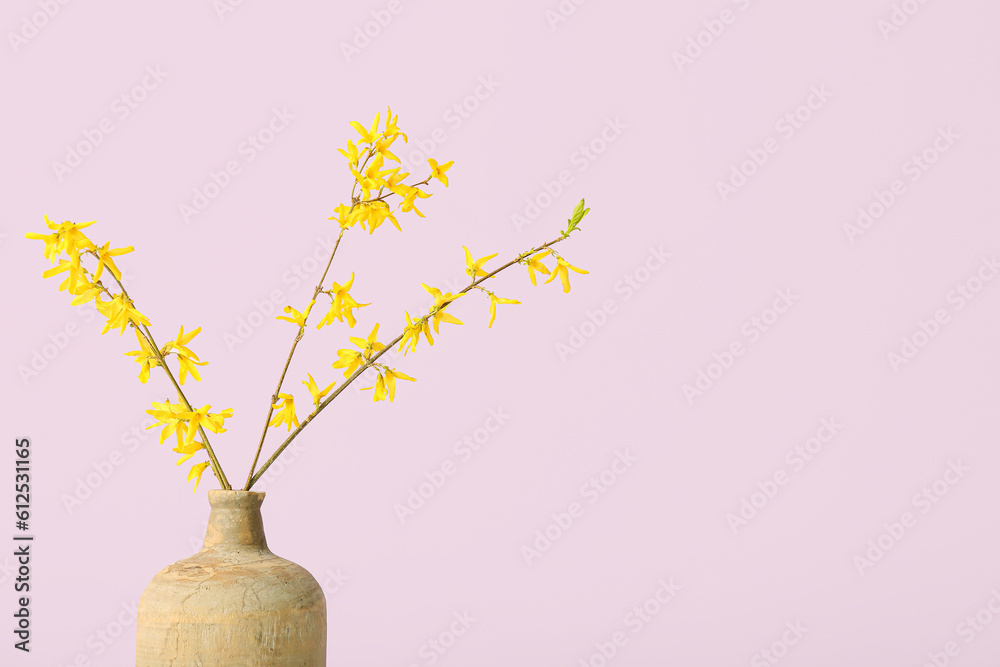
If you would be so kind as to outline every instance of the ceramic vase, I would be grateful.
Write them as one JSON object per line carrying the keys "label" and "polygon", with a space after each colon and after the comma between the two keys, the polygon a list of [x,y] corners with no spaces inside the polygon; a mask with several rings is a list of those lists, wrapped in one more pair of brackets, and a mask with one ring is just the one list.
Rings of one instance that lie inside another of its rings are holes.
{"label": "ceramic vase", "polygon": [[267,547],[260,510],[265,493],[214,489],[207,492],[211,508],[203,549],[166,567],[154,576],[139,600],[137,624],[136,667],[292,667],[326,667],[326,600],[321,586],[305,568],[272,553]]}

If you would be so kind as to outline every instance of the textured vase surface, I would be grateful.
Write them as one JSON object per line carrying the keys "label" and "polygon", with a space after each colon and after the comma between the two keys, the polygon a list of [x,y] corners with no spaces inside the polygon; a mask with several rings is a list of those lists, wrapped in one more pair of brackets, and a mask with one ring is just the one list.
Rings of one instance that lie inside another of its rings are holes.
{"label": "textured vase surface", "polygon": [[309,572],[297,564],[271,553],[266,543],[260,509],[265,493],[213,489],[208,492],[211,510],[203,548],[194,555],[171,564],[156,574],[141,596],[138,609],[136,667],[326,667],[326,601],[321,586]]}

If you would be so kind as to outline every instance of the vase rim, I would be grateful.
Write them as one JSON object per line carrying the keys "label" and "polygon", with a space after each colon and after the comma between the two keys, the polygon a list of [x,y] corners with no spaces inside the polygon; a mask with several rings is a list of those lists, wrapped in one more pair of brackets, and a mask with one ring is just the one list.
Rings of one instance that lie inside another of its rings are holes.
{"label": "vase rim", "polygon": [[266,492],[247,491],[227,489],[210,489],[208,492],[208,497],[210,504],[214,507],[259,507],[263,502]]}

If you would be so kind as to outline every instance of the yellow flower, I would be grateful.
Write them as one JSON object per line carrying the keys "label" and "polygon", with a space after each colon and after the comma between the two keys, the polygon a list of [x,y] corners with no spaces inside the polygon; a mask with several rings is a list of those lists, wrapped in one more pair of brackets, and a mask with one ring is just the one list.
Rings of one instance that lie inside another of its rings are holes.
{"label": "yellow flower", "polygon": [[570,286],[568,274],[568,269],[583,274],[590,273],[571,265],[561,257],[558,257],[558,263],[553,269],[551,275],[545,282],[546,284],[558,276],[562,282],[565,294],[570,291]]}
{"label": "yellow flower", "polygon": [[395,380],[398,379],[411,381],[415,381],[415,378],[408,376],[401,372],[390,369],[386,369],[384,382],[389,394],[390,402],[394,402],[395,384]]}
{"label": "yellow flower", "polygon": [[152,402],[153,410],[146,410],[146,413],[154,417],[158,422],[145,428],[154,428],[161,425],[164,427],[161,431],[159,442],[162,444],[166,438],[172,434],[176,433],[178,445],[182,445],[185,441],[183,429],[179,428],[186,418],[183,415],[187,414],[187,410],[183,405],[170,403],[169,399],[163,403]]}
{"label": "yellow flower", "polygon": [[208,413],[211,405],[205,405],[196,410],[182,413],[178,417],[185,420],[187,424],[185,436],[185,441],[189,441],[193,439],[199,427],[207,429],[215,433],[221,433],[227,430],[223,426],[224,419],[232,416],[233,412],[232,408],[224,410],[220,413],[216,413],[212,414]]}
{"label": "yellow flower", "polygon": [[351,165],[356,167],[359,161],[360,156],[357,147],[352,140],[348,140],[348,148],[346,152],[344,149],[337,149],[344,157],[348,158]]}
{"label": "yellow flower", "polygon": [[[410,175],[408,171],[391,175],[386,180],[386,187],[392,192],[402,198],[405,198],[415,191],[419,192],[419,189],[401,182],[405,177]],[[415,197],[420,195],[413,195]]]}
{"label": "yellow flower", "polygon": [[367,362],[371,357],[373,353],[378,352],[386,346],[376,341],[377,332],[379,327],[379,323],[376,323],[370,335],[365,339],[358,337],[351,337],[348,339],[362,350],[359,352],[348,349],[344,349],[338,350],[339,360],[333,363],[332,368],[339,368],[347,367],[344,373],[345,378],[349,378],[354,371],[364,362]]}
{"label": "yellow flower", "polygon": [[353,121],[349,124],[359,133],[360,137],[359,143],[364,143],[373,144],[380,135],[377,131],[379,123],[380,115],[378,112],[369,131],[357,121]]}
{"label": "yellow flower", "polygon": [[461,325],[464,323],[448,313],[444,312],[445,307],[458,298],[466,295],[464,293],[458,294],[447,293],[443,294],[436,288],[427,286],[421,282],[421,286],[436,300],[431,309],[431,314],[435,333],[439,333],[439,322],[446,322]]}
{"label": "yellow flower", "polygon": [[393,169],[391,174],[385,179],[386,187],[399,196],[405,196],[413,187],[401,183],[401,181],[411,174],[408,172],[400,172],[400,167],[398,167]]}
{"label": "yellow flower", "polygon": [[405,213],[412,210],[420,217],[426,217],[415,205],[415,198],[420,196],[421,192],[416,188],[411,188],[409,192],[404,196],[400,206],[400,210]]}
{"label": "yellow flower", "polygon": [[378,153],[386,158],[399,162],[399,158],[389,150],[391,144],[395,141],[396,137],[394,134],[393,136],[385,136],[377,141],[375,145],[375,148]]}
{"label": "yellow flower", "polygon": [[377,372],[377,377],[375,385],[372,387],[361,387],[362,390],[374,389],[373,401],[385,400],[384,399],[387,395],[384,377],[378,369]]}
{"label": "yellow flower", "polygon": [[98,257],[98,265],[94,279],[95,283],[99,279],[104,267],[107,266],[109,270],[116,279],[120,281],[121,277],[120,271],[114,263],[113,257],[122,255],[134,251],[132,246],[109,250],[110,241],[95,250]]}
{"label": "yellow flower", "polygon": [[281,316],[276,316],[276,319],[284,320],[296,324],[300,327],[304,327],[307,318],[311,309],[315,302],[315,300],[311,300],[304,312],[301,313],[289,305],[284,308],[284,312],[291,314],[293,317]]}
{"label": "yellow flower", "polygon": [[374,389],[373,401],[385,400],[387,396],[390,400],[390,402],[394,402],[395,386],[395,380],[399,379],[411,381],[415,381],[415,378],[408,376],[401,372],[386,368],[384,374],[379,370],[375,385],[372,387],[364,387],[362,390]]}
{"label": "yellow flower", "polygon": [[483,265],[490,259],[497,256],[498,252],[478,259],[474,261],[470,252],[465,246],[461,246],[465,249],[466,265],[467,263],[466,274],[473,278],[489,275],[483,268]]}
{"label": "yellow flower", "polygon": [[380,153],[376,153],[374,158],[362,174],[352,167],[351,170],[361,188],[362,194],[362,199],[367,200],[371,198],[371,191],[386,186],[386,182],[383,177],[391,174],[395,171],[394,169],[382,170],[383,158]]}
{"label": "yellow flower", "polygon": [[281,393],[278,398],[284,399],[282,403],[273,404],[272,408],[279,408],[279,412],[274,417],[269,424],[269,426],[277,427],[283,422],[287,424],[287,430],[290,431],[293,425],[299,427],[299,422],[295,413],[294,406],[294,398],[291,394]]}
{"label": "yellow flower", "polygon": [[159,366],[159,361],[155,352],[146,339],[136,327],[135,332],[140,346],[140,350],[122,353],[128,356],[135,356],[134,360],[141,365],[141,369],[138,378],[144,385],[147,381],[149,376],[150,369]]}
{"label": "yellow flower", "polygon": [[349,228],[358,222],[356,212],[353,207],[341,203],[335,210],[336,215],[327,219],[332,220],[337,220],[341,228]]}
{"label": "yellow flower", "polygon": [[59,259],[57,266],[44,271],[42,275],[44,279],[61,273],[68,272],[67,278],[58,286],[60,291],[66,290],[71,294],[77,294],[80,290],[77,288],[79,283],[86,284],[88,289],[92,285],[87,279],[85,273],[85,269],[81,266],[79,254],[73,254],[70,260]]}
{"label": "yellow flower", "polygon": [[176,465],[180,465],[189,459],[200,450],[204,449],[204,445],[199,441],[192,441],[178,445],[172,451],[182,454],[181,458],[177,461]]}
{"label": "yellow flower", "polygon": [[319,389],[315,381],[311,375],[307,373],[308,381],[302,381],[309,391],[312,397],[314,405],[318,406],[320,402],[334,386],[336,382],[331,382],[327,387],[322,390]]}
{"label": "yellow flower", "polygon": [[491,302],[490,305],[490,320],[487,328],[491,328],[495,318],[497,304],[521,304],[518,300],[509,299],[498,297],[491,292],[487,292]]}
{"label": "yellow flower", "polygon": [[335,319],[341,322],[346,318],[351,329],[357,324],[352,311],[354,309],[371,305],[370,303],[362,304],[357,303],[349,293],[353,284],[354,276],[353,271],[350,278],[343,286],[334,281],[327,292],[331,297],[330,310],[317,325],[317,329],[321,329],[325,325],[332,324]]}
{"label": "yellow flower", "polygon": [[398,115],[393,119],[391,112],[391,107],[388,107],[387,110],[385,136],[389,137],[390,136],[394,137],[398,135],[403,137],[404,143],[408,143],[408,139],[406,134],[399,131],[398,126],[397,128]]}
{"label": "yellow flower", "polygon": [[103,288],[84,278],[84,285],[78,287],[74,293],[76,294],[70,305],[79,305],[96,299],[99,303],[103,303],[100,298],[101,294],[104,292]]}
{"label": "yellow flower", "polygon": [[431,167],[431,173],[430,177],[436,178],[446,186],[447,188],[449,184],[448,178],[445,173],[451,168],[455,161],[450,161],[440,166],[434,158],[428,158],[428,161]]}
{"label": "yellow flower", "polygon": [[379,351],[385,347],[383,344],[376,341],[377,332],[379,327],[377,322],[366,340],[359,337],[350,337],[349,340],[363,349],[364,358],[366,361],[371,358],[372,354]]}
{"label": "yellow flower", "polygon": [[76,256],[81,249],[88,250],[96,249],[94,245],[81,230],[97,222],[91,221],[83,223],[72,223],[68,221],[58,224],[51,221],[46,215],[44,219],[46,226],[56,233],[45,235],[30,232],[25,235],[26,239],[41,240],[45,242],[44,256],[55,264],[59,254],[65,252],[71,257]]}
{"label": "yellow flower", "polygon": [[135,308],[133,302],[120,293],[107,302],[97,302],[96,306],[98,311],[108,319],[102,331],[102,335],[112,328],[119,326],[121,335],[130,321],[136,326],[150,324],[149,320]]}
{"label": "yellow flower", "polygon": [[348,349],[340,349],[338,352],[339,359],[331,365],[335,369],[347,367],[344,373],[344,377],[348,379],[364,360],[361,352]]}
{"label": "yellow flower", "polygon": [[195,484],[193,493],[196,491],[202,475],[205,469],[209,466],[209,462],[204,462],[193,465],[188,475],[187,480],[188,482],[195,478]]}
{"label": "yellow flower", "polygon": [[186,334],[184,332],[183,326],[181,326],[176,340],[167,342],[161,350],[161,354],[165,356],[172,351],[177,355],[180,366],[179,380],[180,384],[184,385],[188,372],[197,381],[201,380],[200,375],[197,369],[197,365],[206,365],[209,363],[200,361],[196,354],[186,347],[186,344],[192,340],[201,330],[201,326]]}
{"label": "yellow flower", "polygon": [[[45,245],[43,255],[53,263],[55,263],[60,253],[59,246],[60,239],[58,233],[48,234],[41,234],[33,232],[25,233],[25,238],[44,241]],[[55,230],[59,227],[51,222],[46,215],[45,222],[49,229]]]}
{"label": "yellow flower", "polygon": [[410,351],[414,351],[420,339],[421,332],[425,335],[429,344],[433,346],[434,342],[425,316],[413,322],[408,312],[404,310],[407,323],[398,351],[403,351],[409,342],[409,348],[404,351],[404,355]]}
{"label": "yellow flower", "polygon": [[370,235],[385,219],[389,219],[398,230],[402,231],[389,205],[384,201],[374,201],[363,203],[357,208],[355,221],[361,223],[364,229],[364,222],[368,222],[368,230]]}
{"label": "yellow flower", "polygon": [[535,254],[527,258],[526,264],[527,264],[529,275],[532,285],[537,285],[535,273],[536,270],[548,275],[550,271],[540,260],[552,253],[551,251],[547,250],[543,252]]}

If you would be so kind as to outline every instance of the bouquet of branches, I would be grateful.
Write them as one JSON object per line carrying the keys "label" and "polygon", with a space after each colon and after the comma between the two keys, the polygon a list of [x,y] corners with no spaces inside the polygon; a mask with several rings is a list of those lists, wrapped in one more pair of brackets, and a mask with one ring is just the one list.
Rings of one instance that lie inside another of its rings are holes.
{"label": "bouquet of branches", "polygon": [[[441,163],[429,157],[430,174],[415,183],[391,148],[398,139],[409,141],[388,108],[383,128],[378,112],[369,128],[357,122],[350,123],[360,136],[338,151],[346,158],[353,180],[349,203],[339,203],[330,219],[341,227],[327,264],[309,302],[301,310],[289,305],[278,318],[294,326],[294,338],[269,401],[262,432],[243,489],[248,492],[287,447],[340,394],[370,368],[376,371],[373,393],[373,401],[395,400],[396,380],[415,381],[412,377],[378,360],[397,344],[404,355],[416,350],[422,336],[432,346],[441,323],[464,324],[448,310],[456,300],[476,290],[488,297],[491,328],[498,304],[519,304],[518,300],[500,297],[483,284],[515,264],[526,266],[531,285],[537,285],[536,274],[549,275],[543,285],[559,278],[565,293],[570,291],[569,272],[588,273],[568,262],[553,246],[569,238],[589,210],[581,199],[558,237],[522,252],[495,269],[486,266],[498,253],[477,257],[463,245],[469,284],[455,294],[421,283],[434,301],[426,313],[414,319],[407,310],[400,333],[386,344],[378,341],[380,323],[375,323],[367,337],[349,336],[350,347],[340,349],[331,369],[343,370],[344,381],[321,386],[310,372],[302,382],[309,394],[308,415],[299,420],[296,398],[286,386],[286,376],[293,357],[308,328],[309,318],[319,299],[328,310],[316,324],[316,330],[339,323],[353,329],[357,323],[355,311],[369,305],[353,298],[355,272],[344,282],[326,281],[344,234],[358,226],[370,235],[387,221],[402,232],[397,215],[412,213],[423,218],[416,200],[432,196],[420,188],[436,180],[448,188],[452,161]],[[124,283],[115,258],[134,251],[132,246],[112,248],[109,241],[98,246],[83,230],[96,221],[55,223],[45,216],[48,233],[27,233],[26,238],[44,241],[44,256],[55,266],[43,272],[43,278],[66,274],[58,289],[72,295],[72,306],[94,302],[97,310],[105,319],[102,335],[113,329],[134,331],[139,349],[124,353],[140,365],[138,381],[146,383],[153,368],[161,368],[176,395],[176,401],[153,402],[148,413],[158,421],[148,428],[162,427],[159,443],[175,436],[178,466],[198,457],[207,459],[192,463],[187,476],[196,491],[205,470],[210,468],[222,490],[232,490],[207,433],[224,434],[226,420],[234,416],[231,408],[212,413],[210,403],[196,407],[184,387],[188,377],[201,381],[199,367],[207,364],[189,346],[202,328],[187,330],[181,325],[176,336],[159,346],[154,338],[151,321],[140,311]],[[270,429],[285,426],[287,435],[266,461],[257,467]]]}

